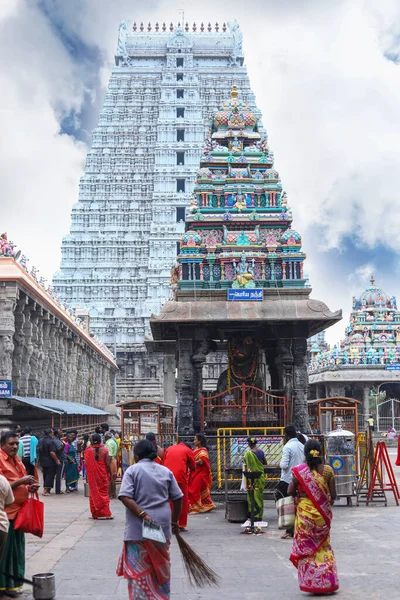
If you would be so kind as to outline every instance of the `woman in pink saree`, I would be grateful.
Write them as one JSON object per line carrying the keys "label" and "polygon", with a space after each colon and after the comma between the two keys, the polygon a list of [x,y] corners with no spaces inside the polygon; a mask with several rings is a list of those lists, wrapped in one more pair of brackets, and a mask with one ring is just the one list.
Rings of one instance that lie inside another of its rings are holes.
{"label": "woman in pink saree", "polygon": [[298,496],[294,536],[290,560],[298,570],[298,579],[300,590],[305,592],[317,594],[327,594],[338,590],[339,586],[338,576],[334,554],[330,544],[330,533],[332,514],[331,507],[336,497],[334,474],[332,468],[322,463],[322,452],[320,444],[314,440],[309,440],[304,447],[306,462],[292,469],[293,477],[288,489],[289,495]]}

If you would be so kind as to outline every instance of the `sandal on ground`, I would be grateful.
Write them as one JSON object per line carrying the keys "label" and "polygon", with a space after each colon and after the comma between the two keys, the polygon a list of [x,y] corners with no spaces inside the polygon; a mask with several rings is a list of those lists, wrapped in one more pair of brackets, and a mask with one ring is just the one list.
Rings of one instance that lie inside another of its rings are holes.
{"label": "sandal on ground", "polygon": [[282,535],[281,538],[282,539],[292,539],[293,536],[291,534],[287,533],[286,533]]}
{"label": "sandal on ground", "polygon": [[48,492],[44,492],[43,491],[42,496],[49,496],[52,495]]}

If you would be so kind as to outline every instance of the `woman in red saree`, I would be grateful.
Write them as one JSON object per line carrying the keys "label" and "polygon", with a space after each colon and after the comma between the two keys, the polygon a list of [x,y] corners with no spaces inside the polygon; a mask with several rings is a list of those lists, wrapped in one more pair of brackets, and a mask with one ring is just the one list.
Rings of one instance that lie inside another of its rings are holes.
{"label": "woman in red saree", "polygon": [[320,444],[314,440],[309,440],[304,447],[306,462],[292,468],[293,477],[288,489],[288,495],[299,495],[296,514],[295,528],[291,555],[290,560],[298,570],[298,579],[300,590],[305,592],[317,594],[325,594],[335,592],[339,587],[338,576],[334,554],[330,544],[330,533],[332,514],[331,508],[336,496],[334,474],[332,468],[322,463],[322,452]]}
{"label": "woman in red saree", "polygon": [[197,434],[194,439],[195,450],[192,450],[196,464],[196,470],[191,472],[189,483],[189,514],[202,513],[212,510],[215,506],[211,498],[210,491],[212,480],[212,476],[209,456],[207,448],[206,437],[202,434]]}
{"label": "woman in red saree", "polygon": [[109,481],[111,476],[110,465],[110,459],[108,451],[101,443],[101,438],[100,434],[93,434],[91,440],[91,446],[86,448],[84,455],[86,471],[86,478],[89,485],[90,493],[89,500],[91,513],[93,519],[113,519],[110,509],[110,502],[108,489]]}
{"label": "woman in red saree", "polygon": [[400,434],[399,432],[398,439],[398,446],[397,457],[395,462],[396,466],[400,466]]}

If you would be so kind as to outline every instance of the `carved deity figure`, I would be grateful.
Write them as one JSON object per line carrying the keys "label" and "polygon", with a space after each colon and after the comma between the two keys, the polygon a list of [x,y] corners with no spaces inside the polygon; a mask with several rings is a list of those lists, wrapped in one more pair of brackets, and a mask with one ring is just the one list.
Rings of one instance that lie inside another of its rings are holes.
{"label": "carved deity figure", "polygon": [[128,57],[126,45],[127,35],[129,22],[123,19],[120,24],[119,31],[119,35],[117,47],[117,56],[123,57],[123,63],[125,63]]}
{"label": "carved deity figure", "polygon": [[255,262],[253,258],[250,265],[246,260],[246,256],[244,252],[241,256],[240,262],[237,263],[233,260],[234,274],[234,282],[232,286],[234,288],[255,288],[254,277],[254,264]]}
{"label": "carved deity figure", "polygon": [[240,185],[238,188],[238,192],[235,197],[235,203],[232,208],[237,208],[240,213],[244,207],[245,209],[246,207],[246,200],[244,195],[241,190],[241,189]]}
{"label": "carved deity figure", "polygon": [[[259,372],[259,359],[260,347],[257,341],[253,337],[249,336],[244,337],[240,336],[229,341],[228,348],[228,355],[229,365],[228,369],[222,372],[218,380],[217,389],[218,393],[223,392],[233,387],[239,386],[243,383],[262,389],[265,387],[263,379]],[[236,399],[236,394],[242,391],[237,389],[232,391]]]}
{"label": "carved deity figure", "polygon": [[6,379],[11,379],[12,375],[12,359],[14,347],[13,340],[11,335],[4,335],[0,337],[0,377]]}
{"label": "carved deity figure", "polygon": [[0,256],[12,257],[14,254],[12,246],[12,243],[8,241],[7,233],[5,231],[0,237]]}
{"label": "carved deity figure", "polygon": [[235,152],[235,151],[239,151],[243,149],[243,145],[242,141],[238,140],[236,136],[231,143],[230,141],[228,144],[228,148]]}
{"label": "carved deity figure", "polygon": [[198,206],[198,201],[196,197],[193,197],[190,202],[188,211],[189,211],[190,214],[194,213],[197,210]]}
{"label": "carved deity figure", "polygon": [[179,279],[179,266],[176,265],[171,268],[171,272],[170,285],[172,287],[177,286]]}
{"label": "carved deity figure", "polygon": [[243,49],[242,45],[243,41],[243,35],[241,31],[238,23],[236,19],[233,23],[228,22],[228,26],[233,35],[234,44],[233,45],[232,53],[230,57],[230,62],[231,66],[237,66],[237,60],[243,56]]}

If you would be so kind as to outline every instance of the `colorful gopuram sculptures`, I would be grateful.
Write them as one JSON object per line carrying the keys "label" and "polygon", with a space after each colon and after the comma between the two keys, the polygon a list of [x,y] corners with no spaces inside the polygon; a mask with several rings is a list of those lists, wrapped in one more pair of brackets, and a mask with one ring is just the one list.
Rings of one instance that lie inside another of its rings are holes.
{"label": "colorful gopuram sculptures", "polygon": [[301,250],[301,236],[291,228],[292,216],[287,204],[287,194],[283,192],[278,172],[274,169],[274,158],[267,145],[267,140],[260,135],[256,115],[240,100],[238,90],[233,86],[230,100],[223,105],[211,121],[210,136],[206,141],[194,189],[194,195],[186,214],[186,231],[182,238],[178,258],[178,281],[171,281],[172,287],[182,289],[207,289],[293,287],[304,287],[303,262],[306,256]]}
{"label": "colorful gopuram sculptures", "polygon": [[371,276],[371,285],[363,292],[359,298],[353,297],[353,302],[349,325],[345,331],[345,338],[331,350],[320,351],[317,343],[311,347],[311,359],[309,371],[314,372],[337,365],[394,365],[400,363],[400,312],[397,308],[396,298],[388,296],[381,288],[375,286],[375,281]]}

